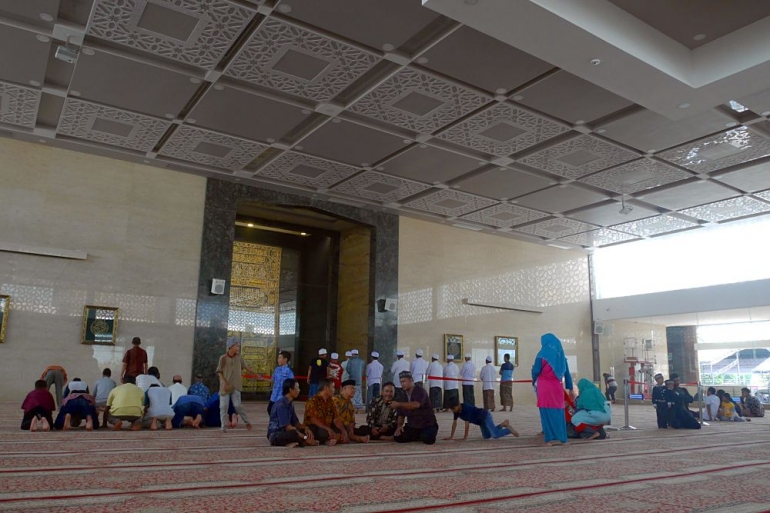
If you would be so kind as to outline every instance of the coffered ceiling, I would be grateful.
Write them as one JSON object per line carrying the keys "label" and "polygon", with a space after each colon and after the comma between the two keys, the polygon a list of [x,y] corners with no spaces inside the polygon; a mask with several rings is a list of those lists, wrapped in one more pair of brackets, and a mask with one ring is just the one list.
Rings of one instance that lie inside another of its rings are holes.
{"label": "coffered ceiling", "polygon": [[[770,9],[764,1],[681,0],[560,2],[547,0],[0,0],[0,135],[200,175],[293,192],[508,237],[572,248],[617,244],[770,213]],[[72,64],[54,57],[61,45],[79,54]]]}

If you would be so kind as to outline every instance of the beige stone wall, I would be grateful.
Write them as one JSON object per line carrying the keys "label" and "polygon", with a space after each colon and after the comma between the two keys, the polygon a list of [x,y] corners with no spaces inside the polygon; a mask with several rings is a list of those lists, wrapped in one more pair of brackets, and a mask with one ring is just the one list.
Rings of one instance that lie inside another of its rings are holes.
{"label": "beige stone wall", "polygon": [[[106,366],[119,373],[123,353],[134,336],[140,336],[153,364],[159,367],[164,381],[179,372],[189,385],[206,178],[0,138],[0,242],[86,251],[89,257],[84,261],[0,252],[0,293],[12,295],[6,342],[0,346],[0,389],[5,399],[19,400],[30,390],[45,366],[55,363],[64,366],[71,377],[78,376],[92,384]],[[85,304],[120,307],[119,340],[115,347],[81,345],[82,313]]]}
{"label": "beige stone wall", "polygon": [[[398,334],[398,344],[410,361],[418,348],[422,348],[428,357],[437,352],[444,363],[443,335],[447,333],[464,335],[465,352],[471,352],[478,371],[484,363],[485,356],[494,354],[494,336],[519,336],[519,364],[513,379],[530,379],[533,360],[540,347],[540,336],[551,331],[561,338],[575,378],[592,377],[591,334],[587,257],[583,252],[565,250],[508,239],[401,217],[400,224]],[[542,314],[496,310],[462,304],[462,298],[535,307],[544,310]],[[535,404],[531,384],[515,384],[514,399],[518,404]],[[481,406],[481,385],[476,386],[477,405]]]}

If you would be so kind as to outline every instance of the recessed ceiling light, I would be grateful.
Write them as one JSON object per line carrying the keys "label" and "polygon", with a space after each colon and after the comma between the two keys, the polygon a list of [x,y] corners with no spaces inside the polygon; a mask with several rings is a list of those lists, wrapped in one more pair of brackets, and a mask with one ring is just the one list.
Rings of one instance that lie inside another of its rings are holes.
{"label": "recessed ceiling light", "polygon": [[341,123],[342,120],[338,118],[333,118],[331,121],[336,124]]}
{"label": "recessed ceiling light", "polygon": [[81,93],[79,91],[75,90],[71,90],[69,94],[72,96],[77,97],[81,96]]}
{"label": "recessed ceiling light", "polygon": [[81,49],[81,53],[91,56],[95,55],[95,50],[91,48],[86,47]]}
{"label": "recessed ceiling light", "polygon": [[296,145],[295,147],[294,145],[294,149],[299,150],[297,151],[301,151],[305,148],[304,147],[300,145]]}
{"label": "recessed ceiling light", "polygon": [[248,222],[247,227],[253,228],[254,226],[254,224],[253,223],[249,223]]}
{"label": "recessed ceiling light", "polygon": [[50,40],[50,38],[49,37],[42,34],[38,34],[35,36],[38,41],[43,42],[49,42]]}
{"label": "recessed ceiling light", "polygon": [[192,118],[188,118],[187,120],[186,118],[186,122],[190,123],[191,124],[195,124],[196,122],[196,120]]}
{"label": "recessed ceiling light", "polygon": [[496,94],[504,94],[508,91],[504,88],[498,88],[495,90]]}
{"label": "recessed ceiling light", "polygon": [[706,38],[706,34],[701,33],[693,36],[693,40],[697,41],[701,41],[705,39]]}
{"label": "recessed ceiling light", "polygon": [[278,6],[278,10],[283,13],[288,13],[292,11],[292,7],[290,5],[286,4],[282,4]]}
{"label": "recessed ceiling light", "polygon": [[190,76],[189,81],[194,84],[198,84],[201,83],[201,79],[200,79],[196,77],[191,77]]}
{"label": "recessed ceiling light", "polygon": [[386,167],[380,166],[375,169],[378,171],[384,171]]}
{"label": "recessed ceiling light", "polygon": [[581,120],[583,119],[579,120],[576,120],[575,123],[577,125],[581,125],[585,124],[585,120]]}
{"label": "recessed ceiling light", "polygon": [[267,142],[272,144],[273,143],[276,141],[274,138],[267,138],[266,141]]}
{"label": "recessed ceiling light", "polygon": [[221,84],[215,84],[213,87],[215,90],[220,91],[224,90],[225,88],[225,86]]}
{"label": "recessed ceiling light", "polygon": [[390,52],[394,50],[395,48],[396,47],[392,44],[387,43],[382,45],[382,49],[387,52]]}
{"label": "recessed ceiling light", "polygon": [[770,110],[766,111],[761,112],[761,115],[764,116],[770,116]]}
{"label": "recessed ceiling light", "polygon": [[428,148],[428,145],[426,144],[421,144],[420,143],[419,148],[424,149]]}
{"label": "recessed ceiling light", "polygon": [[599,129],[595,131],[596,133],[601,134],[602,134],[606,132],[606,129],[602,129],[604,128],[600,129]]}
{"label": "recessed ceiling light", "polygon": [[51,15],[47,13],[40,13],[39,16],[41,20],[48,22],[50,22],[54,20],[54,17]]}
{"label": "recessed ceiling light", "polygon": [[427,64],[429,61],[430,60],[426,57],[420,57],[416,59],[416,62],[419,64]]}
{"label": "recessed ceiling light", "polygon": [[654,149],[650,149],[646,151],[648,152],[646,153],[650,153],[651,154],[656,152],[658,150]]}
{"label": "recessed ceiling light", "polygon": [[35,87],[38,87],[42,84],[38,81],[34,80],[31,80],[30,79],[29,84]]}
{"label": "recessed ceiling light", "polygon": [[175,115],[170,113],[166,113],[164,116],[168,119],[174,119],[175,117]]}
{"label": "recessed ceiling light", "polygon": [[690,107],[690,103],[685,102],[678,104],[678,108],[683,109],[689,108]]}
{"label": "recessed ceiling light", "polygon": [[601,64],[602,61],[600,59],[596,58],[595,58],[590,61],[590,62],[593,66],[597,66]]}
{"label": "recessed ceiling light", "polygon": [[524,99],[524,96],[522,95],[516,94],[518,95],[515,95],[511,98],[515,101],[520,101]]}
{"label": "recessed ceiling light", "polygon": [[408,139],[404,139],[403,142],[405,144],[409,144],[413,142],[413,141]]}
{"label": "recessed ceiling light", "polygon": [[725,122],[725,127],[734,127],[738,125],[738,123],[736,122],[727,122],[726,124]]}

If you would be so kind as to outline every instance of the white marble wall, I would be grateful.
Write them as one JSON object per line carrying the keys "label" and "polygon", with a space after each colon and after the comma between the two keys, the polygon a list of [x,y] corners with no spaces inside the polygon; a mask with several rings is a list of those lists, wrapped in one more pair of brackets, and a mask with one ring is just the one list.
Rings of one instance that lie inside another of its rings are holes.
{"label": "white marble wall", "polygon": [[[619,385],[622,386],[622,379],[629,378],[629,364],[624,362],[626,356],[655,362],[654,373],[661,372],[667,377],[669,373],[668,362],[668,350],[666,336],[666,326],[643,321],[615,320],[603,322],[605,333],[599,337],[602,372],[609,372],[613,371]],[[652,340],[653,351],[645,351],[643,347],[643,340]],[[639,375],[634,380],[639,381]]]}
{"label": "white marble wall", "polygon": [[[86,251],[89,257],[85,261],[0,252],[0,293],[13,296],[5,343],[0,345],[0,387],[4,399],[17,400],[24,397],[47,364],[62,364],[71,377],[78,376],[92,383],[106,366],[112,368],[114,376],[120,371],[122,355],[134,336],[140,336],[153,364],[159,367],[164,381],[179,372],[188,384],[190,380],[202,223],[206,182],[205,178],[7,139],[0,139],[0,242]],[[119,340],[115,347],[81,345],[82,313],[84,304],[120,307]]]}
{"label": "white marble wall", "polygon": [[[402,217],[400,221],[398,344],[410,360],[419,347],[428,354],[437,353],[444,362],[443,334],[451,333],[464,335],[465,351],[472,353],[478,371],[484,363],[485,356],[493,354],[495,336],[519,336],[519,364],[513,379],[530,379],[533,360],[540,347],[540,335],[551,331],[562,340],[575,377],[592,377],[591,330],[587,257],[584,253],[538,245]],[[536,307],[545,310],[543,314],[495,310],[461,304],[463,298]],[[531,384],[514,384],[514,399],[517,404],[535,404]],[[476,405],[481,407],[481,385],[476,385]]]}

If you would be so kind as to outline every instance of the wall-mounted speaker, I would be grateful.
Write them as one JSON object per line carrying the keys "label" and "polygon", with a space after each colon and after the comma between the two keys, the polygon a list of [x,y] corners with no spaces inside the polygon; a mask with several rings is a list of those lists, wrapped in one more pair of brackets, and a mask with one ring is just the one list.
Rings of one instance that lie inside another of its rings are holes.
{"label": "wall-mounted speaker", "polygon": [[212,279],[211,294],[217,295],[221,295],[225,293],[225,289],[226,281],[222,279]]}
{"label": "wall-mounted speaker", "polygon": [[397,299],[391,298],[385,298],[377,300],[378,311],[382,313],[387,312],[393,312],[397,310]]}

